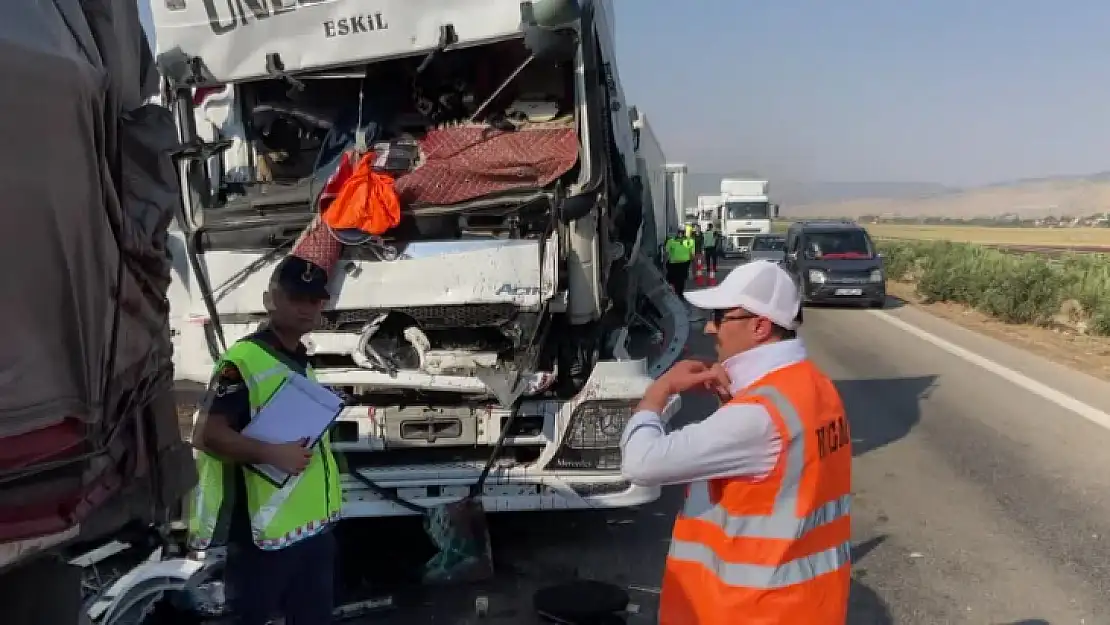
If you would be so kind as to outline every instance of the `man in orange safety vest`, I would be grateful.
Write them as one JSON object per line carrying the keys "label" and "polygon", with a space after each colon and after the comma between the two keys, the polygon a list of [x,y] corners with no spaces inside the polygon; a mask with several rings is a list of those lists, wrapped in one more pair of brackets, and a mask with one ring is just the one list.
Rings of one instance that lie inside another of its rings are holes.
{"label": "man in orange safety vest", "polygon": [[[687,483],[686,503],[676,519],[665,567],[659,614],[659,625],[845,625],[850,583],[851,436],[841,399],[831,380],[809,360],[802,340],[796,337],[801,307],[798,290],[789,274],[775,263],[757,260],[734,269],[717,287],[685,293],[690,303],[712,313],[705,332],[716,339],[719,365],[686,360],[678,363],[649,387],[622,437],[622,472],[631,483],[648,486]],[[715,391],[725,403],[704,420],[668,434],[661,417],[672,395],[699,387]]]}

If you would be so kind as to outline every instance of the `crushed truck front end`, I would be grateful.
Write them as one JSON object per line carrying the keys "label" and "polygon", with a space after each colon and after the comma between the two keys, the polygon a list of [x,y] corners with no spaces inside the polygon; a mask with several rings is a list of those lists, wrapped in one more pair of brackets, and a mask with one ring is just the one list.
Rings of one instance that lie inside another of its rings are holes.
{"label": "crushed truck front end", "polygon": [[[689,329],[685,310],[641,249],[642,215],[654,210],[633,196],[650,182],[639,166],[616,71],[610,3],[548,1],[467,3],[499,16],[484,22],[439,2],[384,3],[390,34],[371,47],[344,47],[333,41],[299,57],[283,38],[278,57],[259,67],[260,51],[231,59],[216,39],[166,18],[164,71],[183,137],[192,150],[182,159],[183,203],[171,241],[176,268],[170,298],[178,377],[204,383],[224,349],[258,329],[267,317],[262,301],[273,265],[288,252],[303,255],[329,270],[331,298],[316,329],[303,338],[319,381],[344,398],[347,407],[334,426],[332,440],[344,463],[345,518],[410,514],[382,492],[423,506],[455,500],[467,494],[495,450],[502,428],[509,427],[482,494],[489,511],[544,510],[630,506],[657,499],[659,490],[632,486],[620,476],[619,436],[648,383],[678,357]],[[335,161],[363,132],[375,135],[368,141],[396,177],[403,222],[378,238],[340,239],[317,218],[319,191],[330,183]],[[311,38],[305,18],[345,3],[336,0],[241,23],[238,36]]]}
{"label": "crushed truck front end", "polygon": [[[343,456],[348,473],[357,472],[381,488],[417,505],[432,505],[462,498],[477,479],[514,411],[497,398],[498,376],[508,388],[511,361],[520,359],[539,329],[557,321],[565,295],[552,288],[557,272],[557,240],[536,241],[418,242],[408,248],[409,258],[388,262],[348,260],[331,284],[335,295],[317,330],[303,338],[319,380],[343,398],[347,405],[332,429],[333,448]],[[621,477],[619,443],[622,430],[646,388],[669,359],[656,344],[648,357],[636,358],[620,345],[610,357],[596,362],[581,388],[560,379],[558,356],[546,348],[519,383],[516,413],[483,491],[485,509],[497,512],[624,507],[655,501],[660,490],[632,485]],[[217,289],[221,307],[220,328],[228,345],[256,330],[265,318],[259,304],[268,276],[266,269],[240,276],[234,290]],[[198,297],[178,331],[179,375],[202,382],[214,366],[209,342],[214,328]],[[344,518],[404,515],[412,511],[379,496],[355,476],[343,477]],[[204,259],[215,284],[229,285],[254,253],[209,252]],[[399,366],[393,372],[373,366],[374,355],[386,355]],[[673,329],[669,340],[678,344],[686,337]],[[666,314],[672,319],[685,319],[680,308]],[[370,324],[383,314],[388,314],[382,326]],[[655,304],[665,310],[668,299]]]}
{"label": "crushed truck front end", "polygon": [[[523,400],[482,494],[485,510],[495,512],[562,510],[623,507],[647,503],[659,497],[659,489],[634,486],[620,476],[619,440],[625,425],[649,380],[643,360],[599,362],[581,394],[567,401],[544,399]],[[508,408],[491,403],[471,405],[351,406],[342,414],[333,433],[335,449],[343,453],[350,472],[357,472],[405,500],[424,506],[447,503],[465,497],[481,472],[511,414]],[[345,518],[405,515],[412,511],[380,497],[353,476],[344,477]]]}

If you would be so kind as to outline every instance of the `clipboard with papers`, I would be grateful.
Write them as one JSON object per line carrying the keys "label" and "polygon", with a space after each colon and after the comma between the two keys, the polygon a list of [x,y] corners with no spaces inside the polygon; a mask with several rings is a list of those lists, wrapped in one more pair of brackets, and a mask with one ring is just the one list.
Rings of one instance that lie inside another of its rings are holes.
{"label": "clipboard with papers", "polygon": [[[308,438],[311,447],[318,442],[345,407],[344,402],[336,395],[324,387],[304,376],[291,371],[279,388],[242,431],[243,436],[270,443],[286,443]],[[247,465],[250,469],[277,487],[282,488],[292,476],[271,465]]]}

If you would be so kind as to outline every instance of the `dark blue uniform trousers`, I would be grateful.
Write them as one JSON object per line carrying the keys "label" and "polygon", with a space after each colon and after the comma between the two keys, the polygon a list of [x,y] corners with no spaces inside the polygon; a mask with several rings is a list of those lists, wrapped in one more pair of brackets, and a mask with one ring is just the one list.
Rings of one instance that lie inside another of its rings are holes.
{"label": "dark blue uniform trousers", "polygon": [[265,625],[273,618],[284,616],[286,625],[328,625],[332,620],[336,550],[335,536],[330,530],[278,550],[266,551],[259,549],[252,544],[230,546],[228,552],[226,572],[231,607],[240,625]]}

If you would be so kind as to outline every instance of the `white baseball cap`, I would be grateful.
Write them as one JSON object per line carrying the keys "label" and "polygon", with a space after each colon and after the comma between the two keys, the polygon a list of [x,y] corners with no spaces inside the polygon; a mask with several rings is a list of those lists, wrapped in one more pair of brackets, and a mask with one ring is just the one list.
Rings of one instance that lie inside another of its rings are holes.
{"label": "white baseball cap", "polygon": [[692,305],[707,310],[741,309],[770,320],[776,325],[788,330],[795,330],[799,324],[798,314],[801,306],[800,294],[797,286],[788,272],[777,263],[764,260],[756,260],[739,266],[729,272],[719,285],[711,288],[686,292],[685,297]]}

